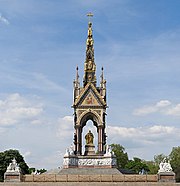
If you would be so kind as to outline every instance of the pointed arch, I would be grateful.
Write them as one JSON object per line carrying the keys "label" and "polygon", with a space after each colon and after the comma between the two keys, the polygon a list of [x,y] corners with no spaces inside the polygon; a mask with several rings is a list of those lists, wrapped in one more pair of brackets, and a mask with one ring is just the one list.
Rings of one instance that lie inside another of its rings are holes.
{"label": "pointed arch", "polygon": [[101,117],[94,111],[89,109],[83,113],[79,118],[79,121],[78,122],[82,129],[86,124],[86,123],[88,120],[92,120],[93,124],[98,128],[99,126],[103,125],[102,122]]}

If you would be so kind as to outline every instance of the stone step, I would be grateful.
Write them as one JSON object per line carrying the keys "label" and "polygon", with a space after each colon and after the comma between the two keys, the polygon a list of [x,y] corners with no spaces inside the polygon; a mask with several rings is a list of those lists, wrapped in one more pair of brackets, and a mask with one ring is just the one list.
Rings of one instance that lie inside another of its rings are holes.
{"label": "stone step", "polygon": [[106,175],[121,174],[121,173],[118,169],[114,168],[67,168],[69,169],[65,169],[59,170],[61,171],[57,174],[67,174],[82,175]]}

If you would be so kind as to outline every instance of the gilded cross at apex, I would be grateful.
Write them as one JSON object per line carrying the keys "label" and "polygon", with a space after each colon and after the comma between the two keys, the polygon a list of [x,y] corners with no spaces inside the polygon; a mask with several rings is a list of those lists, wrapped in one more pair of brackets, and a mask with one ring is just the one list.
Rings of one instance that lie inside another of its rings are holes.
{"label": "gilded cross at apex", "polygon": [[91,17],[93,17],[93,15],[90,11],[87,15],[89,20],[90,23],[91,21]]}

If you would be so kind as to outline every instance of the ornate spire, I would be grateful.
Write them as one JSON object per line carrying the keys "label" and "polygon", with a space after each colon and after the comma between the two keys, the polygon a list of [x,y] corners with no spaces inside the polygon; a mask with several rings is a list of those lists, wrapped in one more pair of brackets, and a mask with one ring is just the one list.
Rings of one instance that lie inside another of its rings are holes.
{"label": "ornate spire", "polygon": [[76,97],[78,97],[80,93],[80,85],[79,78],[78,69],[78,65],[76,68],[76,77],[74,81],[74,99],[75,101]]}
{"label": "ornate spire", "polygon": [[101,83],[100,81],[101,88],[104,80],[104,72],[103,74],[104,68],[103,67],[101,68],[102,72],[100,77],[101,79]]}
{"label": "ornate spire", "polygon": [[79,82],[79,78],[78,69],[78,65],[76,68],[76,82]]}
{"label": "ornate spire", "polygon": [[101,68],[102,72],[100,78],[101,79],[100,84],[100,92],[101,96],[105,99],[103,100],[106,100],[106,80],[104,78],[104,70],[102,66],[102,70]]}
{"label": "ornate spire", "polygon": [[84,76],[84,80],[83,81],[85,87],[88,82],[94,83],[92,84],[96,85],[96,74],[95,76],[96,66],[94,60],[94,48],[93,46],[94,42],[93,37],[92,22],[90,21],[90,17],[94,16],[93,15],[92,13],[88,13],[87,16],[89,17],[88,30],[88,34],[86,44],[86,58],[84,66],[84,72],[85,72]]}

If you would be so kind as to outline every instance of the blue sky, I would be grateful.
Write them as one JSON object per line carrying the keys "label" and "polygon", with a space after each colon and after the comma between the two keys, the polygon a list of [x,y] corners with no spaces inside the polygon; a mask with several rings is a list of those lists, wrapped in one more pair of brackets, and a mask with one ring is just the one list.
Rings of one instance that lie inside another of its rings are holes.
{"label": "blue sky", "polygon": [[154,155],[162,153],[168,155],[173,146],[179,146],[180,136],[180,94],[180,15],[179,10],[180,0],[114,0],[110,1],[100,0],[58,0],[0,0],[0,151],[12,148],[19,149],[24,156],[29,166],[49,169],[61,166],[66,147],[71,145],[73,137],[73,111],[71,107],[73,100],[73,81],[77,64],[82,81],[84,64],[88,21],[86,15],[90,11],[94,13],[93,22],[93,27],[95,55],[95,60],[97,67],[97,77],[100,77],[100,68],[104,65],[105,77],[107,81],[108,97],[107,125],[108,143],[119,143],[123,145],[131,158],[135,156],[148,160],[152,160]]}

